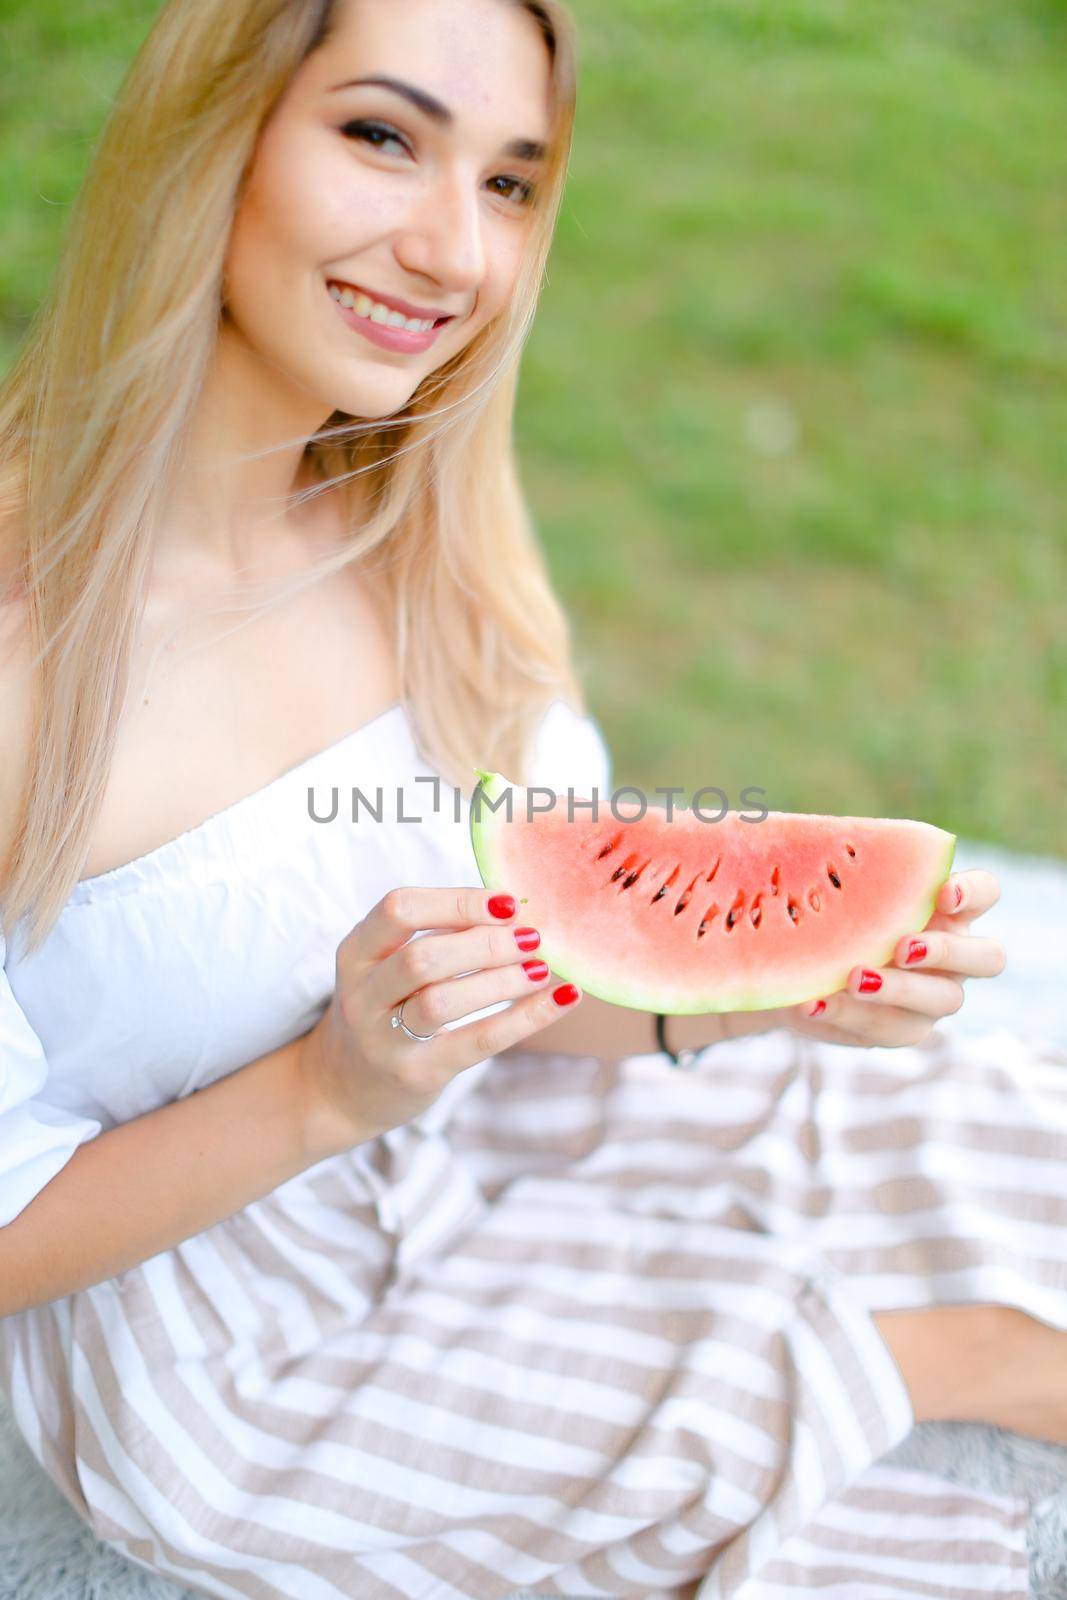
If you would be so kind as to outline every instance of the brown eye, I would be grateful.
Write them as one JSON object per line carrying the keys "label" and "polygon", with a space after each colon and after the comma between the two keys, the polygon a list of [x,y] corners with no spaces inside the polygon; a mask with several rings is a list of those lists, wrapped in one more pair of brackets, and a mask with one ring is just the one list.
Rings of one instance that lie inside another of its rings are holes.
{"label": "brown eye", "polygon": [[511,193],[506,193],[500,189],[493,189],[495,193],[506,199],[514,200],[521,205],[526,205],[530,203],[535,193],[534,185],[526,180],[516,177],[503,175],[491,180],[491,185],[502,184],[510,187]]}
{"label": "brown eye", "polygon": [[389,144],[398,144],[403,151],[407,151],[409,147],[401,135],[392,127],[380,122],[365,120],[355,120],[344,125],[340,131],[348,138],[364,142],[376,149],[383,149]]}

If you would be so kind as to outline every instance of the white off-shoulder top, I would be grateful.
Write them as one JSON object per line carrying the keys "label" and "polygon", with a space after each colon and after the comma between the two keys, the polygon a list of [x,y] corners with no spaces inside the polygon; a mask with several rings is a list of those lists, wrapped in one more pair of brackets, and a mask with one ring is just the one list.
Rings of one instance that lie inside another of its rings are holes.
{"label": "white off-shoulder top", "polygon": [[[62,1168],[80,1144],[113,1127],[201,1088],[303,1034],[320,1018],[334,990],[336,946],[392,886],[481,886],[469,835],[470,793],[453,789],[421,758],[407,708],[399,703],[260,789],[131,862],[78,883],[45,943],[30,956],[23,955],[17,928],[0,949],[0,1227],[12,1221]],[[546,711],[538,732],[530,781],[562,789],[608,788],[611,761],[597,723],[556,699]],[[443,1125],[456,1098],[474,1088],[490,1062],[458,1075],[416,1125],[430,1133]],[[352,789],[361,792],[353,822]]]}

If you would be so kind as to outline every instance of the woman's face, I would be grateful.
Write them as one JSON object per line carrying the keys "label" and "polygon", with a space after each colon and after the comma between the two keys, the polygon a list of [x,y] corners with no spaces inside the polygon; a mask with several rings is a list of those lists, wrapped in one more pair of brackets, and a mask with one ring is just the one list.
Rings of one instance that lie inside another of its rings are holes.
{"label": "woman's face", "polygon": [[231,327],[264,362],[318,400],[326,416],[336,409],[364,418],[385,417],[403,408],[426,375],[451,359],[509,302],[529,237],[530,196],[545,169],[536,149],[549,139],[551,107],[549,51],[532,16],[511,0],[338,0],[333,34],[301,67],[262,132],[229,245],[224,298]]}

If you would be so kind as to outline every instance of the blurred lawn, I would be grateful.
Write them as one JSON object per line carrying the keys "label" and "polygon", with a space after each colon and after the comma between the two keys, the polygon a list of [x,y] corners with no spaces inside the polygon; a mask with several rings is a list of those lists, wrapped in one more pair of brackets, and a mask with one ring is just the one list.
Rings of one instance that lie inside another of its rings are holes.
{"label": "blurred lawn", "polygon": [[[526,480],[573,628],[581,671],[614,752],[617,782],[723,786],[736,807],[744,784],[760,785],[773,809],[921,817],[970,838],[1067,856],[1067,227],[1067,8],[1051,0],[576,0],[584,59],[579,124],[568,196],[537,327],[527,350],[519,425]],[[0,52],[17,66],[0,85],[0,360],[6,361],[56,256],[65,214],[108,99],[156,7],[141,0],[2,0]]]}

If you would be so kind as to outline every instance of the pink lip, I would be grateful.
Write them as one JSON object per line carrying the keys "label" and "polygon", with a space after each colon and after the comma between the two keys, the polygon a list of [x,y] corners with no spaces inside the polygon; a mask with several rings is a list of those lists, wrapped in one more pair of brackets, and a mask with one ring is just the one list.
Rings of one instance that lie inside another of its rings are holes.
{"label": "pink lip", "polygon": [[[385,349],[401,353],[422,353],[431,347],[445,324],[441,323],[427,331],[419,332],[373,322],[370,318],[359,316],[353,308],[349,308],[329,296],[335,310],[349,327],[360,333],[369,341]],[[426,319],[432,312],[420,312],[417,308],[406,310],[404,302],[399,302],[383,296],[380,302],[406,315]]]}

